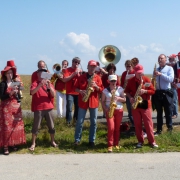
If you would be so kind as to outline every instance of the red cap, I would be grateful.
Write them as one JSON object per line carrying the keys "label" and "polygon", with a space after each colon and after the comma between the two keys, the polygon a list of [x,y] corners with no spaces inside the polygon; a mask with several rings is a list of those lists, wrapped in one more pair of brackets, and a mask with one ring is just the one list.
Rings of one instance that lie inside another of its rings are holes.
{"label": "red cap", "polygon": [[7,60],[7,66],[14,67],[15,65],[14,61],[13,60],[9,60],[8,62]]}
{"label": "red cap", "polygon": [[134,71],[138,73],[143,73],[144,71],[144,69],[142,65],[139,64],[134,67]]}
{"label": "red cap", "polygon": [[4,76],[4,73],[10,70],[11,68],[13,72],[13,76],[15,79],[16,75],[16,69],[12,67],[8,66],[7,66],[4,68],[5,69],[1,71],[1,75]]}
{"label": "red cap", "polygon": [[176,54],[172,54],[168,57],[171,58],[176,58],[177,55]]}
{"label": "red cap", "polygon": [[97,62],[94,60],[90,60],[88,63],[88,65],[95,66],[97,66]]}

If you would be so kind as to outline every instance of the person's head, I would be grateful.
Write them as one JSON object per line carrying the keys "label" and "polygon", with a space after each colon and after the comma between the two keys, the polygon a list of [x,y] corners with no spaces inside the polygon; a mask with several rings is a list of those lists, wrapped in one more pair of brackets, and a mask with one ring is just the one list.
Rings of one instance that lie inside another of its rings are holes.
{"label": "person's head", "polygon": [[88,72],[90,75],[94,74],[95,71],[97,66],[97,61],[93,60],[90,60],[88,63],[88,68],[87,66]]}
{"label": "person's head", "polygon": [[126,60],[125,65],[127,71],[131,71],[133,68],[132,69],[132,64],[131,60]]}
{"label": "person's head", "polygon": [[135,57],[131,59],[131,61],[133,68],[138,64],[139,64],[139,59]]}
{"label": "person's head", "polygon": [[72,68],[78,68],[79,65],[81,60],[79,57],[74,57],[72,60]]}
{"label": "person's head", "polygon": [[8,66],[16,68],[16,66],[14,62],[14,60],[11,60],[7,61],[7,66]]}
{"label": "person's head", "polygon": [[180,60],[180,51],[177,55],[179,62]]}
{"label": "person's head", "polygon": [[166,55],[162,54],[160,54],[158,58],[158,62],[160,67],[164,67],[166,64],[167,58],[166,60]]}
{"label": "person's head", "polygon": [[168,65],[174,66],[176,62],[176,54],[171,54],[169,57],[169,61]]}
{"label": "person's head", "polygon": [[16,68],[8,66],[7,65],[4,69],[4,70],[1,71],[1,80],[4,81],[11,80],[16,78]]}
{"label": "person's head", "polygon": [[63,60],[62,63],[62,68],[65,69],[67,68],[69,64],[67,60]]}
{"label": "person's head", "polygon": [[116,68],[116,66],[112,63],[108,64],[108,66],[106,68],[107,71],[109,75],[115,74]]}
{"label": "person's head", "polygon": [[47,69],[46,64],[43,60],[40,60],[37,65],[38,67],[38,69]]}
{"label": "person's head", "polygon": [[110,84],[110,86],[115,86],[117,82],[117,75],[109,75],[108,78],[108,80]]}
{"label": "person's head", "polygon": [[144,69],[142,65],[139,64],[134,67],[135,75],[137,79],[141,79],[141,78],[144,74]]}

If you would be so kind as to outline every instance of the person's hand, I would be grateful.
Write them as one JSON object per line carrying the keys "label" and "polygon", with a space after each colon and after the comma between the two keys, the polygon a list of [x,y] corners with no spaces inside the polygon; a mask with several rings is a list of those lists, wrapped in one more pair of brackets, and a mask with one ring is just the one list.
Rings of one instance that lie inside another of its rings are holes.
{"label": "person's hand", "polygon": [[63,75],[61,74],[57,74],[57,77],[60,79],[64,78],[63,77]]}
{"label": "person's hand", "polygon": [[50,80],[46,80],[46,84],[48,89],[50,89],[50,84],[51,84]]}
{"label": "person's hand", "polygon": [[80,90],[79,93],[80,93],[82,97],[84,97],[86,93],[86,90]]}
{"label": "person's hand", "polygon": [[155,71],[154,74],[156,76],[161,76],[163,74],[158,71]]}
{"label": "person's hand", "polygon": [[130,98],[130,102],[132,105],[135,101],[133,97]]}
{"label": "person's hand", "polygon": [[143,89],[141,89],[139,93],[139,95],[141,95],[147,93],[147,90]]}
{"label": "person's hand", "polygon": [[91,85],[89,86],[96,88],[98,88],[98,86],[95,81],[91,81]]}

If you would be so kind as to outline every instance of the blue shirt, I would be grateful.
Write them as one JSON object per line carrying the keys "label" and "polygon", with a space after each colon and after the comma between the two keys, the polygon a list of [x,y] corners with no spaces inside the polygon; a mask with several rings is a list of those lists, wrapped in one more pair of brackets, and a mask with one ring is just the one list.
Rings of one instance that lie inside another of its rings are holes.
{"label": "blue shirt", "polygon": [[162,69],[159,67],[158,66],[157,71],[161,72],[163,74],[159,76],[156,76],[156,89],[159,90],[166,90],[171,88],[171,83],[173,82],[174,78],[174,71],[172,67],[170,66],[165,65]]}

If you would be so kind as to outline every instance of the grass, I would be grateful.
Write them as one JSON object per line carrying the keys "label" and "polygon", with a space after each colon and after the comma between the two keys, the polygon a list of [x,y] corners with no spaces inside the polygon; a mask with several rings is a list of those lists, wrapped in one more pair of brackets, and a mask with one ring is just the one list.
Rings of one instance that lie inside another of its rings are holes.
{"label": "grass", "polygon": [[[75,126],[69,127],[65,124],[65,119],[55,118],[55,127],[56,131],[55,138],[57,145],[58,143],[58,148],[54,148],[50,146],[50,138],[46,124],[44,120],[42,121],[41,128],[37,137],[36,146],[35,150],[33,154],[57,154],[78,153],[76,154],[83,153],[107,153],[107,128],[105,123],[98,122],[97,125],[96,141],[95,143],[96,145],[94,149],[88,147],[89,127],[89,120],[85,120],[82,135],[81,144],[76,147],[73,146],[74,138]],[[166,132],[166,128],[164,128],[162,135],[155,137],[156,141],[160,148],[151,148],[148,144],[147,138],[145,141],[143,148],[139,149],[135,148],[137,141],[136,136],[127,136],[126,132],[121,133],[120,145],[121,147],[119,151],[115,150],[112,152],[117,153],[145,153],[160,152],[158,153],[165,152],[180,152],[180,127],[176,126],[172,133]],[[32,153],[28,149],[31,144],[31,129],[33,118],[27,117],[24,121],[26,134],[27,144],[21,145],[16,153],[21,154]]]}

